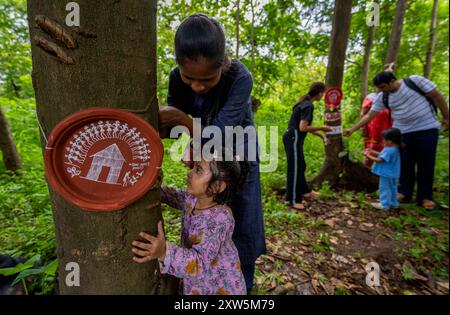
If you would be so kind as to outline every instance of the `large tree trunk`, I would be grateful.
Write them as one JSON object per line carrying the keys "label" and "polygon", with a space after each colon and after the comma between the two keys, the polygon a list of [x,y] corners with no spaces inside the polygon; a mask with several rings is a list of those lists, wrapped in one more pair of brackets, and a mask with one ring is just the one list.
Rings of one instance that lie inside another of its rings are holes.
{"label": "large tree trunk", "polygon": [[5,116],[0,106],[0,149],[3,155],[3,159],[6,169],[11,171],[16,172],[21,168],[21,161],[15,144],[10,130]]}
{"label": "large tree trunk", "polygon": [[426,61],[424,67],[424,77],[429,78],[431,72],[433,55],[434,55],[434,50],[436,42],[436,30],[437,22],[438,4],[438,0],[434,0],[433,5],[431,21],[430,26],[430,30],[428,48],[426,54]]}
{"label": "large tree trunk", "polygon": [[[58,122],[68,115],[88,107],[106,107],[121,108],[139,114],[153,126],[157,126],[156,69],[156,0],[104,1],[78,0],[81,24],[79,28],[66,26],[66,1],[28,0],[29,27],[32,40],[33,81],[36,97],[38,118],[47,135]],[[56,231],[59,289],[61,294],[149,294],[162,293],[155,271],[157,267],[157,261],[141,265],[132,261],[131,242],[139,238],[139,232],[145,230],[155,235],[157,222],[162,219],[159,198],[159,186],[155,187],[140,200],[123,210],[112,212],[85,212],[67,201],[49,187]],[[77,43],[76,47],[70,49],[51,37],[38,26],[35,19],[37,15],[43,15],[61,25]],[[77,262],[80,267],[80,286],[67,286],[65,279],[68,272],[65,268],[68,262]],[[42,43],[44,38],[60,49],[56,57],[36,44]]]}
{"label": "large tree trunk", "polygon": [[[348,159],[348,155],[344,157],[339,157],[339,153],[343,151],[342,134],[327,136],[331,141],[330,145],[325,146],[326,160],[321,170],[317,176],[312,182],[314,184],[320,184],[326,180],[332,187],[337,187],[355,190],[376,190],[376,180],[362,164],[352,162]],[[342,87],[345,59],[350,30],[352,2],[351,0],[336,0],[334,10],[332,32],[330,42],[326,79],[325,83],[327,88],[336,87]],[[341,119],[328,121],[326,117],[326,125],[331,126],[341,126]],[[326,108],[325,118],[330,111]]]}
{"label": "large tree trunk", "polygon": [[375,33],[376,26],[374,25],[369,27],[368,35],[365,46],[364,53],[363,65],[361,79],[361,88],[360,103],[361,105],[368,92],[368,79],[370,67],[370,55],[374,37]]}
{"label": "large tree trunk", "polygon": [[398,0],[397,3],[396,10],[391,33],[389,41],[387,53],[385,61],[385,64],[393,63],[396,64],[397,62],[400,45],[402,36],[404,17],[406,12],[407,4],[407,0]]}

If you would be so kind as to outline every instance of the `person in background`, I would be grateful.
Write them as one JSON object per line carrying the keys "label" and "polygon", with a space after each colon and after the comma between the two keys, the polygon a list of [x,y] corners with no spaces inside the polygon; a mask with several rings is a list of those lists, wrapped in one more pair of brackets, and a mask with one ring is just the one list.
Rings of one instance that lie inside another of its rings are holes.
{"label": "person in background", "polygon": [[304,142],[308,132],[321,138],[328,145],[328,140],[325,134],[319,131],[331,131],[332,129],[326,126],[312,126],[314,107],[313,103],[322,99],[326,88],[324,83],[320,82],[314,82],[310,87],[308,93],[300,98],[300,99],[293,108],[287,131],[283,134],[283,142],[287,158],[287,186],[286,201],[289,202],[291,208],[297,210],[304,210],[305,208],[302,202],[304,198],[313,198],[318,196],[318,193],[311,190],[306,180],[305,176],[306,164],[303,149]]}
{"label": "person in background", "polygon": [[[417,182],[417,204],[428,210],[434,209],[436,205],[433,199],[433,184],[437,146],[440,129],[448,130],[449,118],[449,111],[446,101],[433,82],[421,76],[414,75],[404,79],[397,79],[393,72],[383,71],[375,76],[373,83],[381,92],[375,100],[369,112],[356,124],[345,132],[344,136],[349,136],[355,131],[366,125],[380,113],[387,108],[392,112],[393,126],[401,131],[403,141],[405,145],[401,152],[401,170],[398,200],[402,202],[411,202],[413,195],[414,187]],[[434,104],[439,109],[443,116],[442,125],[438,119]]]}
{"label": "person in background", "polygon": [[[392,119],[389,114],[389,110],[386,109],[381,112],[371,121],[365,126],[361,128],[362,134],[364,138],[364,144],[365,150],[369,149],[380,152],[383,150],[383,139],[381,135],[382,131],[392,127]],[[374,101],[379,93],[370,93],[365,97],[361,107],[360,118],[364,117],[370,110]],[[363,164],[367,167],[371,169],[373,162],[370,158],[364,157]]]}

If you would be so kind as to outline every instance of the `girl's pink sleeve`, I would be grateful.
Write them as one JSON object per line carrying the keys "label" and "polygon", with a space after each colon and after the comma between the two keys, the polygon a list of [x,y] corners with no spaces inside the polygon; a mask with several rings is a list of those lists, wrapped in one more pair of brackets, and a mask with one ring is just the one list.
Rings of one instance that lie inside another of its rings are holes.
{"label": "girl's pink sleeve", "polygon": [[197,236],[204,235],[198,244],[193,244],[190,249],[180,247],[167,241],[166,254],[163,263],[163,268],[161,272],[173,275],[179,278],[183,278],[187,276],[194,276],[197,274],[202,273],[204,269],[209,267],[212,261],[217,257],[222,244],[228,236],[233,230],[234,226],[234,222],[230,216],[224,213],[221,213],[213,218],[208,218],[208,222],[205,222],[205,229],[196,231]]}
{"label": "girl's pink sleeve", "polygon": [[188,194],[185,191],[176,189],[171,187],[167,187],[166,185],[162,184],[161,187],[161,202],[166,204],[172,207],[180,210],[184,209],[186,202]]}

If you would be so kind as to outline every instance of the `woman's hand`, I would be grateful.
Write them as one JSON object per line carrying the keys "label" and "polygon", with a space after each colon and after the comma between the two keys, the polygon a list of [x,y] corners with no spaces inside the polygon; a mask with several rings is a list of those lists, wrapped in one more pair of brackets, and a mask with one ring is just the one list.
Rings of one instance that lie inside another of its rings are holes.
{"label": "woman's hand", "polygon": [[166,254],[166,241],[161,220],[158,223],[158,235],[155,237],[149,234],[142,232],[140,234],[141,237],[150,242],[151,243],[145,243],[137,241],[133,241],[132,244],[133,245],[132,252],[139,257],[134,256],[133,260],[138,263],[144,263],[156,259],[163,260]]}
{"label": "woman's hand", "polygon": [[327,126],[323,126],[322,129],[322,131],[327,132],[331,132],[333,129],[331,127]]}
{"label": "woman's hand", "polygon": [[344,131],[343,135],[346,137],[350,137],[354,132],[354,130],[355,129],[351,128],[349,129],[345,131]]}
{"label": "woman's hand", "polygon": [[181,125],[187,127],[192,136],[193,123],[192,119],[185,113],[175,107],[171,106],[163,106],[159,108],[159,129],[161,138],[168,136],[170,129],[175,126]]}

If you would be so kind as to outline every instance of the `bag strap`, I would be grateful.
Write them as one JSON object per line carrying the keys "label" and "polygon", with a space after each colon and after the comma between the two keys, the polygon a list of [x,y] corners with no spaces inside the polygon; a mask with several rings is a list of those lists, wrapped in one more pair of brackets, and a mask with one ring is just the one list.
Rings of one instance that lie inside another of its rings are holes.
{"label": "bag strap", "polygon": [[403,79],[404,82],[408,87],[427,99],[428,103],[432,106],[432,110],[433,109],[435,114],[437,113],[437,109],[436,106],[431,98],[427,96],[425,92],[419,87],[417,85],[410,77],[407,77]]}
{"label": "bag strap", "polygon": [[388,110],[388,123],[390,124],[392,120],[392,115],[391,110],[389,106],[389,93],[387,92],[383,92],[383,104]]}

